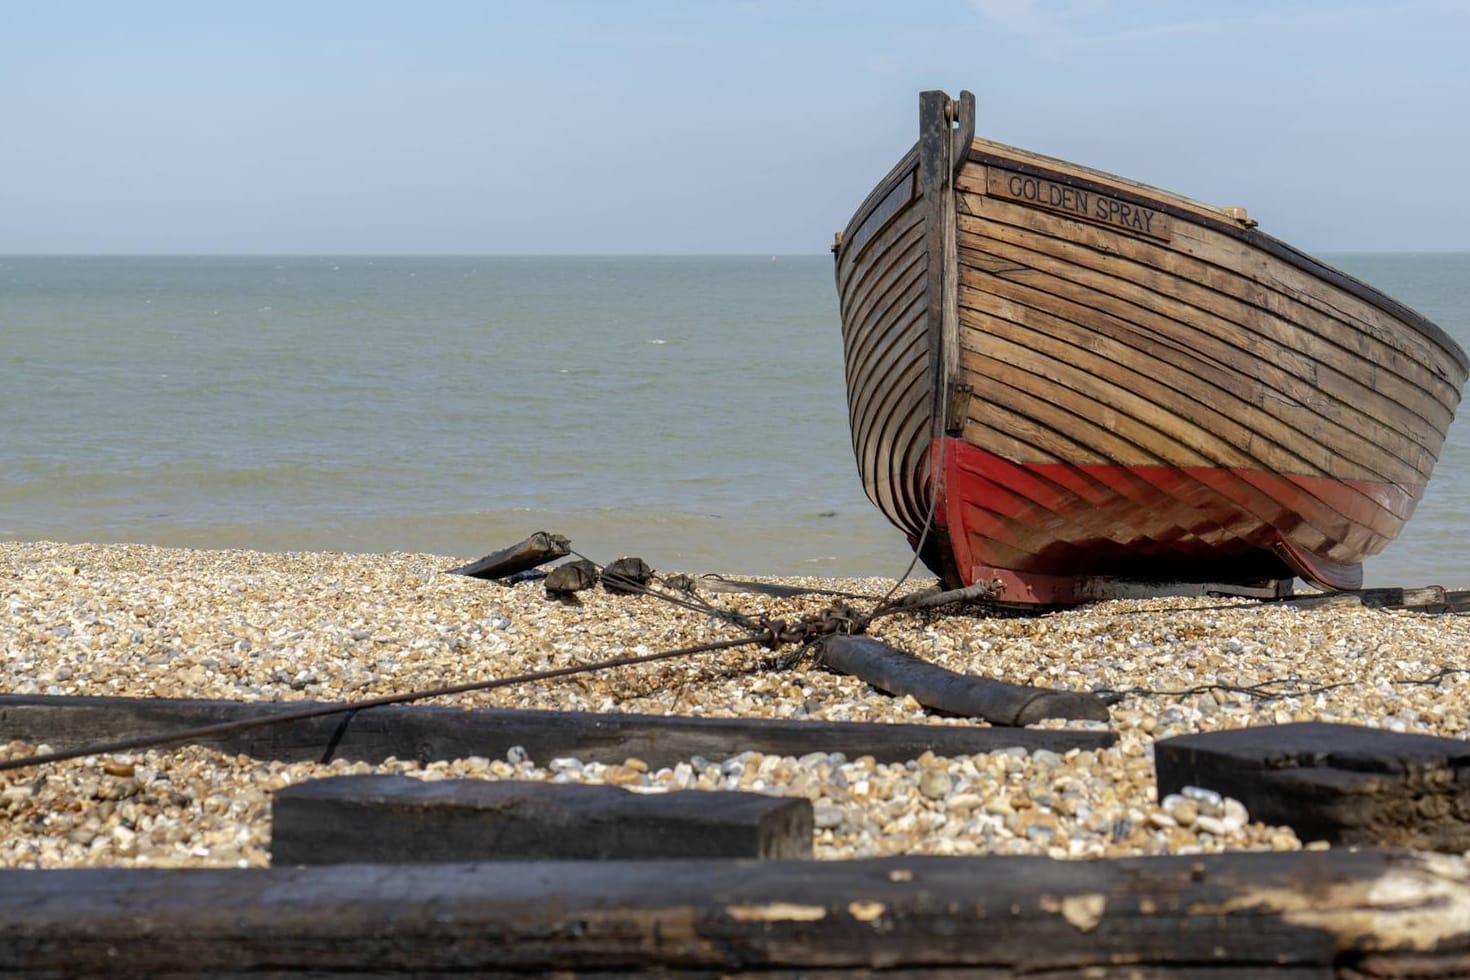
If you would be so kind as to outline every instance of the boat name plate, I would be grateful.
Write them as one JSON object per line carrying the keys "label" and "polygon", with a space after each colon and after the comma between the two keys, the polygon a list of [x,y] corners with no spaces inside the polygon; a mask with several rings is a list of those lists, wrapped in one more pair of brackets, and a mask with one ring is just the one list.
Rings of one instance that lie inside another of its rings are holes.
{"label": "boat name plate", "polygon": [[1048,179],[989,166],[987,170],[987,189],[989,194],[1142,235],[1166,241],[1172,238],[1172,220],[1162,212],[1114,197]]}

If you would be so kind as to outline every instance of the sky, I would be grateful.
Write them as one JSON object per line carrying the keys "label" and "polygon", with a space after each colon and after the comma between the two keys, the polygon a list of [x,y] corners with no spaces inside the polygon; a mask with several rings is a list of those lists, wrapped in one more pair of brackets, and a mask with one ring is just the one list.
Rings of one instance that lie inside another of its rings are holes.
{"label": "sky", "polygon": [[0,0],[0,254],[822,254],[867,192],[917,137],[917,93],[932,88],[977,93],[978,134],[1154,184],[1215,204],[1247,207],[1265,230],[1310,251],[1470,251],[1470,0],[1181,2],[1104,0],[606,0],[402,0],[250,0],[246,2]]}

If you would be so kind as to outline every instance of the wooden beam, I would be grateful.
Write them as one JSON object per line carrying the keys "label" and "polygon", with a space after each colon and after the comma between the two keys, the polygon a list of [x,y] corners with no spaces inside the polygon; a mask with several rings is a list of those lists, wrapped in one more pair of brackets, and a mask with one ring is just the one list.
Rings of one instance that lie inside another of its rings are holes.
{"label": "wooden beam", "polygon": [[350,865],[242,870],[136,870],[0,871],[0,970],[48,975],[293,974],[592,971],[661,973],[856,976],[928,975],[1085,977],[1220,977],[1451,976],[1470,964],[1468,867],[1463,859],[1400,852],[1330,851],[1071,861],[1029,857],[959,858],[909,857],[856,862],[740,861],[564,862],[431,865]]}
{"label": "wooden beam", "polygon": [[1322,840],[1349,845],[1406,847],[1460,853],[1470,849],[1470,744],[1462,740],[1391,732],[1350,725],[1313,722],[1248,728],[1182,736],[1160,741],[1154,747],[1160,796],[1177,792],[1191,784],[1241,800],[1255,821],[1291,826],[1304,841]]}
{"label": "wooden beam", "polygon": [[1441,585],[1413,588],[1374,588],[1349,592],[1314,594],[1287,598],[1283,600],[1301,608],[1327,607],[1360,605],[1369,608],[1415,611],[1431,614],[1462,613],[1470,612],[1470,590],[1446,590]]}
{"label": "wooden beam", "polygon": [[870,637],[835,634],[822,638],[817,645],[818,662],[836,671],[858,677],[882,691],[896,695],[911,695],[922,705],[949,714],[986,720],[999,725],[1022,726],[1053,718],[1104,721],[1111,719],[1106,705],[1092,693],[1039,688],[954,672]]}
{"label": "wooden beam", "polygon": [[[1015,746],[1064,752],[1074,748],[1092,750],[1112,745],[1115,735],[1106,731],[1037,730],[956,725],[886,724],[487,709],[428,706],[386,706],[357,712],[335,747],[335,757],[374,762],[390,757],[423,761],[481,756],[495,759],[518,745],[542,765],[559,755],[615,764],[634,756],[658,768],[699,755],[717,762],[748,750],[797,757],[813,752],[842,752],[852,758],[870,754],[880,762],[907,761],[928,752],[947,757],[978,754]],[[241,702],[175,699],[0,695],[0,740],[18,740],[64,750],[96,742],[228,722],[260,719],[312,706],[310,702]],[[200,742],[226,753],[289,761],[319,760],[340,729],[344,715],[293,721],[215,736]]]}
{"label": "wooden beam", "polygon": [[273,798],[270,852],[273,865],[313,864],[563,860],[632,860],[662,858],[811,858],[814,813],[809,799],[752,793],[684,791],[642,795],[618,787],[514,781],[466,780],[426,781],[406,776],[357,775],[307,781],[278,791]]}
{"label": "wooden beam", "polygon": [[958,353],[956,221],[954,175],[957,150],[953,125],[958,107],[943,91],[931,90],[920,93],[919,184],[925,207],[927,330],[930,346],[930,381],[932,385],[931,438],[941,438]]}
{"label": "wooden beam", "polygon": [[448,573],[487,579],[501,579],[536,567],[569,554],[570,543],[566,537],[539,530],[522,541],[485,556],[471,563],[449,570]]}

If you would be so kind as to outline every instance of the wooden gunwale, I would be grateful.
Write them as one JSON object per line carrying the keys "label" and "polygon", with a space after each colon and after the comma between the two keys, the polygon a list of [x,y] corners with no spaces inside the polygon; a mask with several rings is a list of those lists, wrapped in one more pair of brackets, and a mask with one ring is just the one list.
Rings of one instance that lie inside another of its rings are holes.
{"label": "wooden gunwale", "polygon": [[[1026,325],[1055,333],[1085,322],[1094,337],[1128,347],[1161,361],[1208,389],[1212,400],[1250,405],[1250,411],[1270,414],[1269,403],[1276,400],[1289,410],[1273,418],[1309,439],[1360,441],[1400,456],[1421,479],[1433,466],[1433,454],[1419,441],[1338,400],[1319,397],[1310,405],[1308,399],[1321,391],[1272,365],[1256,365],[1257,378],[1246,375],[1228,361],[1241,355],[1240,349],[1203,330],[1194,332],[1195,349],[1183,345],[1184,327],[1162,334],[1143,316],[1127,320],[1056,294],[1056,290],[982,271],[978,262],[969,262],[971,286],[962,293],[962,305],[968,292],[979,291],[992,301],[1019,305],[1030,311]],[[1315,414],[1325,420],[1320,424],[1308,424],[1307,414]],[[1048,281],[1051,276],[1039,273],[1027,279]]]}
{"label": "wooden gunwale", "polygon": [[1443,329],[1414,310],[1364,282],[1265,233],[1243,226],[1220,210],[1161,189],[991,141],[974,139],[968,157],[972,162],[1054,180],[1161,211],[1172,216],[1204,226],[1263,251],[1315,277],[1340,288],[1402,322],[1432,342],[1459,365],[1461,371],[1470,375],[1470,357]]}
{"label": "wooden gunwale", "polygon": [[[1058,237],[1037,233],[987,217],[961,216],[961,245],[1017,261],[1073,284],[1072,289],[1088,289],[1197,329],[1207,330],[1223,339],[1246,331],[1273,347],[1292,351],[1309,363],[1330,369],[1332,374],[1317,381],[1317,386],[1352,405],[1366,398],[1376,400],[1379,413],[1401,418],[1408,413],[1441,433],[1448,427],[1456,402],[1434,392],[1451,390],[1447,383],[1422,365],[1405,364],[1403,356],[1383,348],[1384,364],[1340,344],[1317,313],[1301,309],[1277,312],[1204,284],[1188,272],[1176,272],[1114,255],[1096,266],[1080,264],[1078,255],[1056,256]],[[1366,370],[1371,372],[1375,386],[1359,380]],[[1292,318],[1301,314],[1301,326]]]}
{"label": "wooden gunwale", "polygon": [[[839,262],[856,263],[867,248],[855,253],[846,248],[845,244],[878,205],[906,173],[904,172],[918,167],[919,146],[917,141],[874,187],[859,206],[841,234],[844,244],[838,254]],[[920,195],[916,188],[915,200]]]}
{"label": "wooden gunwale", "polygon": [[923,248],[923,215],[918,215],[912,209],[895,216],[875,241],[883,250],[868,260],[855,264],[848,269],[847,282],[840,292],[843,309],[848,311],[848,316],[868,303],[874,292],[881,292],[887,277],[925,263],[926,257]]}
{"label": "wooden gunwale", "polygon": [[[912,209],[919,198],[915,172],[906,172],[897,180],[853,232],[853,260],[857,263],[863,262],[875,240],[880,238],[898,216]],[[885,209],[889,209],[886,214],[881,214]]]}

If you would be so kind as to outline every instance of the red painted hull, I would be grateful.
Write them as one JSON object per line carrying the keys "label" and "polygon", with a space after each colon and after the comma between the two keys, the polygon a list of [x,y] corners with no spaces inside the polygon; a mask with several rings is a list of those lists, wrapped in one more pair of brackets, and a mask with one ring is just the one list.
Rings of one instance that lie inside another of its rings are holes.
{"label": "red painted hull", "polygon": [[1356,588],[1357,562],[1385,546],[1412,513],[1423,487],[1225,468],[1015,463],[959,439],[949,438],[931,451],[943,467],[936,523],[948,539],[955,573],[964,584],[995,582],[1002,601],[1056,603],[1083,601],[1109,594],[1100,581],[1252,583],[1299,575],[1336,588]]}

